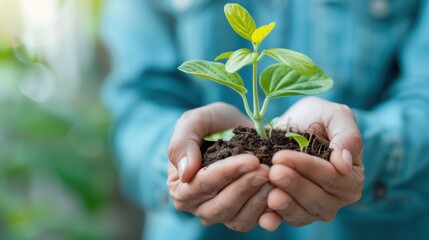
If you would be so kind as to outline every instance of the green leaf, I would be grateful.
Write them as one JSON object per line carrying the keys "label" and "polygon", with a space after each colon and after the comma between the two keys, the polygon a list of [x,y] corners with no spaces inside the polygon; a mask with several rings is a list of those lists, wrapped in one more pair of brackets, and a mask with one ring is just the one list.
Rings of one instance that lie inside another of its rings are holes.
{"label": "green leaf", "polygon": [[290,132],[288,132],[284,135],[287,137],[293,137],[295,141],[299,144],[301,152],[305,149],[304,148],[308,146],[309,144],[309,140],[305,137],[302,135],[296,133]]}
{"label": "green leaf", "polygon": [[236,72],[246,65],[249,65],[255,62],[256,58],[258,57],[257,54],[246,48],[242,48],[234,52],[230,57],[226,63],[226,64],[225,68],[227,72],[232,73]]}
{"label": "green leaf", "polygon": [[252,40],[252,35],[256,28],[256,25],[254,20],[247,10],[238,4],[233,3],[229,3],[225,5],[224,9],[225,15],[227,19],[231,26],[237,34],[246,39],[250,41]]}
{"label": "green leaf", "polygon": [[272,31],[276,24],[277,23],[273,22],[267,25],[262,26],[257,29],[252,33],[252,37],[251,38],[253,42],[257,44],[261,43],[266,36]]}
{"label": "green leaf", "polygon": [[218,140],[230,141],[233,136],[234,136],[233,129],[227,129],[225,130],[211,134],[211,135],[204,137],[204,140],[208,141],[215,142]]}
{"label": "green leaf", "polygon": [[237,73],[230,73],[226,72],[225,68],[225,64],[216,62],[212,62],[200,60],[195,60],[191,61],[187,61],[182,64],[178,69],[183,72],[202,78],[212,80],[221,84],[229,87],[241,94],[247,93],[247,89],[244,86],[243,80],[241,78]]}
{"label": "green leaf", "polygon": [[299,73],[302,75],[312,75],[315,70],[316,66],[310,58],[303,54],[298,52],[287,49],[277,48],[271,48],[273,49],[264,50],[263,53],[272,58],[280,63],[282,63],[288,65],[294,69]]}
{"label": "green leaf", "polygon": [[321,93],[329,89],[333,86],[333,80],[320,69],[317,66],[313,75],[307,76],[300,75],[297,71],[286,65],[282,64],[276,64],[270,66],[261,73],[260,80],[260,85],[267,97],[271,99],[277,97],[301,95],[312,95]]}
{"label": "green leaf", "polygon": [[223,59],[227,59],[235,52],[231,51],[229,52],[225,52],[217,56],[214,60],[217,61]]}

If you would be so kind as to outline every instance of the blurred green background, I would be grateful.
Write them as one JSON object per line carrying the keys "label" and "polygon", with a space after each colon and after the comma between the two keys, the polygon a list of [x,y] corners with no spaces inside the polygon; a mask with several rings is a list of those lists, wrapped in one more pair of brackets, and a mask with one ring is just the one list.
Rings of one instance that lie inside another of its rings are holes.
{"label": "blurred green background", "polygon": [[0,239],[139,239],[142,223],[141,215],[136,207],[121,196],[118,184],[118,177],[108,140],[109,117],[100,100],[100,88],[109,70],[109,58],[98,37],[100,14],[103,2],[98,0],[0,0]]}

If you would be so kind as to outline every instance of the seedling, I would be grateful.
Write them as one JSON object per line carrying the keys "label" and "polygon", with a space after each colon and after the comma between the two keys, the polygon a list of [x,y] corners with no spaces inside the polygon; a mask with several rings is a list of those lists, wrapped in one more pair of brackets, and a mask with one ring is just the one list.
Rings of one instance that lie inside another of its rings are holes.
{"label": "seedling", "polygon": [[268,118],[265,118],[265,120],[269,126],[269,133],[268,137],[271,137],[272,136],[272,132],[274,128],[274,125],[281,119],[278,117],[275,118],[270,121]]}
{"label": "seedling", "polygon": [[[178,69],[184,72],[202,78],[211,80],[231,88],[237,92],[242,98],[247,115],[251,118],[258,134],[262,139],[267,137],[262,120],[263,120],[270,100],[279,97],[301,95],[312,95],[320,93],[327,90],[332,87],[333,83],[332,79],[328,76],[317,66],[313,62],[310,58],[301,53],[287,49],[279,48],[272,48],[260,51],[258,50],[261,43],[270,33],[274,28],[276,24],[275,22],[256,28],[256,23],[248,11],[238,4],[232,3],[225,4],[224,10],[226,17],[233,30],[239,35],[250,42],[254,49],[242,48],[235,51],[227,52],[223,53],[216,57],[215,62],[210,61],[199,60],[185,61]],[[246,94],[248,92],[238,71],[247,65],[252,65],[253,69],[252,82],[253,104],[253,112],[250,108]],[[278,62],[267,67],[259,76],[259,85],[265,94],[265,99],[260,107],[258,92],[258,64],[266,55]],[[226,64],[216,62],[223,59],[227,59]]]}
{"label": "seedling", "polygon": [[204,137],[204,140],[214,142],[220,139],[222,139],[224,141],[229,141],[234,136],[233,129],[228,129],[226,130],[214,133],[208,136]]}
{"label": "seedling", "polygon": [[303,135],[292,132],[288,132],[284,135],[287,137],[292,137],[298,144],[300,148],[300,151],[303,152],[305,148],[309,145],[309,140],[304,136]]}

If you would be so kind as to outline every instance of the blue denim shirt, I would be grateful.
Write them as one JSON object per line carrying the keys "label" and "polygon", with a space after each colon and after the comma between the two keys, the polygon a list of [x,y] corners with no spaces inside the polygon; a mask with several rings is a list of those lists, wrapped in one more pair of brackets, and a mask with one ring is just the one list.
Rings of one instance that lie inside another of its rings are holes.
{"label": "blue denim shirt", "polygon": [[[320,96],[349,106],[354,110],[364,141],[365,184],[361,200],[340,210],[334,221],[328,223],[317,222],[305,227],[295,228],[283,224],[275,233],[268,233],[258,227],[248,233],[233,232],[220,224],[205,228],[197,218],[174,210],[167,191],[167,148],[176,120],[186,110],[217,101],[224,101],[242,108],[241,98],[233,91],[210,81],[193,78],[179,73],[177,67],[185,60],[198,59],[211,60],[220,53],[248,46],[246,41],[235,34],[223,15],[223,7],[227,1],[219,0],[111,0],[106,3],[103,20],[102,36],[111,54],[113,69],[104,88],[103,97],[112,114],[115,123],[113,139],[125,191],[143,207],[147,216],[143,239],[152,240],[268,239],[429,239],[429,0],[272,0],[236,1],[248,9],[259,25],[277,21],[276,28],[260,48],[281,47],[303,52],[309,56],[335,80],[334,88]],[[279,116],[299,97],[275,99],[270,104],[268,117]],[[244,79],[248,79],[250,73],[243,70]],[[248,89],[251,81],[246,81]]]}

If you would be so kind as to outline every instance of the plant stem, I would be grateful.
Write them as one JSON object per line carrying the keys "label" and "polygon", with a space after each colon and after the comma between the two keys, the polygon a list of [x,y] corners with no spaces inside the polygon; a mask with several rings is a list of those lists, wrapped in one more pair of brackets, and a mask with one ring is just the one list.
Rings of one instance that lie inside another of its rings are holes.
{"label": "plant stem", "polygon": [[245,110],[247,114],[251,119],[255,119],[255,117],[251,111],[249,106],[247,98],[245,94],[240,94],[243,100],[244,105],[245,109]]}
{"label": "plant stem", "polygon": [[264,139],[267,138],[266,132],[262,121],[262,118],[258,119],[253,119],[254,121],[253,120],[255,127],[255,128],[259,136]]}
{"label": "plant stem", "polygon": [[258,96],[257,79],[257,70],[258,62],[255,61],[253,64],[253,84],[252,82],[253,90],[253,101],[254,113],[255,117],[260,117],[259,112],[259,100]]}
{"label": "plant stem", "polygon": [[267,96],[264,100],[260,113],[261,116],[264,116],[266,112],[268,106],[269,100],[269,99]]}
{"label": "plant stem", "polygon": [[264,57],[265,53],[263,51],[258,57],[256,61],[258,62]]}
{"label": "plant stem", "polygon": [[[254,123],[256,131],[261,138],[267,138],[266,132],[263,123],[262,119],[264,114],[260,114],[259,103],[258,91],[257,76],[257,69],[259,61],[261,58],[258,57],[253,64],[252,86],[253,90],[253,107],[254,109],[253,116],[249,115],[252,119]],[[258,52],[259,44],[257,44],[253,43],[254,53],[258,54]]]}

